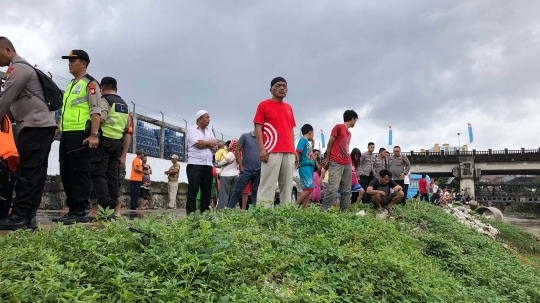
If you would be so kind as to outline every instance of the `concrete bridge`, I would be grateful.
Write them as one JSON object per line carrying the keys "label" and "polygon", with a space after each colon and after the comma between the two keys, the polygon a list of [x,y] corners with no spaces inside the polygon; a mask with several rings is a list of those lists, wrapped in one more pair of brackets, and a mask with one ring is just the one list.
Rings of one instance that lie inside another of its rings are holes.
{"label": "concrete bridge", "polygon": [[426,174],[432,177],[457,177],[460,181],[460,188],[464,190],[466,194],[475,197],[475,181],[479,180],[482,174],[487,175],[504,175],[511,174],[540,175],[540,148],[536,149],[527,149],[523,148],[519,150],[508,150],[510,149],[479,151],[473,150],[468,152],[458,151],[452,153],[436,152],[416,152],[404,153],[409,159],[411,163],[411,173],[418,174]]}

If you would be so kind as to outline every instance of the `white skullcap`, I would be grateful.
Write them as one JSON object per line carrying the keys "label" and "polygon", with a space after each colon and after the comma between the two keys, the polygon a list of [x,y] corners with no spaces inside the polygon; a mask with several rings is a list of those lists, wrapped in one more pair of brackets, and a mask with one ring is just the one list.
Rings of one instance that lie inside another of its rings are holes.
{"label": "white skullcap", "polygon": [[176,158],[174,159],[178,159],[178,156],[175,154],[171,156],[171,159]]}
{"label": "white skullcap", "polygon": [[205,110],[201,110],[197,112],[196,117],[196,121],[202,116],[207,113],[209,113]]}

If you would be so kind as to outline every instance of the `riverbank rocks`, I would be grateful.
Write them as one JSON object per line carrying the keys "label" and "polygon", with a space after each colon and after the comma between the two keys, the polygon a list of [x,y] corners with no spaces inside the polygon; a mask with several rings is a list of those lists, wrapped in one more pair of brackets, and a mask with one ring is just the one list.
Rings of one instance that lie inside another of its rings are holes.
{"label": "riverbank rocks", "polygon": [[496,239],[497,235],[499,234],[499,230],[495,228],[488,223],[484,223],[469,213],[469,209],[462,206],[457,207],[453,207],[449,206],[450,207],[444,207],[443,210],[448,213],[455,217],[460,223],[478,231],[478,232],[486,235],[492,238],[492,239]]}

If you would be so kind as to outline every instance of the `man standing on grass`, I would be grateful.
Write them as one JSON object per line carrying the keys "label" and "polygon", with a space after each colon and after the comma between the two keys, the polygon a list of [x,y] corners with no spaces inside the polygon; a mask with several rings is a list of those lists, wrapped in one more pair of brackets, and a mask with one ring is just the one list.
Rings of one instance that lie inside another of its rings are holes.
{"label": "man standing on grass", "polygon": [[[375,145],[373,142],[369,142],[367,151],[361,154],[360,163],[360,181],[359,179],[360,184],[363,188],[367,188],[369,184],[374,178],[374,174],[376,158],[375,154],[373,153],[375,149]],[[363,199],[363,203],[369,203],[369,195],[364,195]]]}
{"label": "man standing on grass", "polygon": [[422,201],[429,202],[429,196],[428,192],[429,187],[426,178],[426,174],[422,174],[422,178],[420,179],[418,183],[420,195],[420,200]]}
{"label": "man standing on grass", "polygon": [[351,159],[349,152],[349,147],[351,136],[349,129],[354,127],[358,117],[357,113],[353,110],[346,110],[343,115],[344,123],[336,125],[332,130],[327,149],[328,153],[322,164],[328,170],[329,176],[328,181],[329,185],[326,189],[321,207],[321,211],[325,211],[335,203],[338,188],[340,193],[340,207],[341,211],[348,210],[350,203],[350,197],[349,193],[351,186],[351,176],[352,172]]}
{"label": "man standing on grass", "polygon": [[188,187],[186,208],[187,216],[197,210],[197,206],[196,202],[199,189],[201,193],[200,197],[199,210],[203,212],[210,209],[210,201],[212,188],[213,170],[213,159],[212,150],[216,147],[217,142],[213,133],[208,127],[210,122],[210,114],[205,110],[199,110],[196,115],[196,124],[188,128],[187,138],[188,156],[188,162],[186,167],[186,171],[188,179]]}
{"label": "man standing on grass", "polygon": [[235,208],[241,195],[242,197],[242,211],[247,208],[248,197],[249,193],[252,193],[251,202],[252,205],[256,205],[257,201],[257,192],[259,187],[261,170],[261,163],[256,139],[254,131],[242,134],[239,139],[235,150],[236,160],[238,164],[240,175],[233,194],[227,206],[230,208]]}
{"label": "man standing on grass", "polygon": [[[395,146],[393,150],[393,155],[389,157],[388,165],[388,169],[392,174],[392,179],[399,185],[403,188],[405,187],[405,176],[409,174],[410,169],[411,165],[407,157],[401,154],[401,149],[399,146]],[[403,196],[401,203],[403,206],[406,202],[406,196]]]}
{"label": "man standing on grass", "polygon": [[258,107],[253,121],[256,129],[255,134],[259,150],[259,156],[262,163],[261,170],[260,185],[258,191],[258,199],[263,203],[265,207],[273,208],[276,188],[276,183],[279,183],[280,193],[280,201],[284,204],[291,202],[293,171],[298,160],[294,147],[294,127],[296,126],[293,111],[290,105],[283,101],[288,92],[286,79],[279,77],[275,77],[271,82],[271,86],[270,90],[272,98],[261,102]]}
{"label": "man standing on grass", "polygon": [[178,193],[178,182],[180,170],[180,166],[178,163],[178,156],[174,154],[171,157],[172,166],[164,173],[168,176],[168,191],[169,201],[167,209],[176,209],[176,201]]}

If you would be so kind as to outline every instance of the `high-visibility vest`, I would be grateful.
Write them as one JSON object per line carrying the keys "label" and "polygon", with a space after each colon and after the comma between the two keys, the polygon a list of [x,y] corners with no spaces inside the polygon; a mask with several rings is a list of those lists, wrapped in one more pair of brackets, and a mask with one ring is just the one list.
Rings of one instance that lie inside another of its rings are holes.
{"label": "high-visibility vest", "polygon": [[15,172],[17,168],[19,161],[19,156],[14,139],[13,133],[12,124],[8,116],[4,115],[1,122],[0,139],[0,158],[3,158],[5,160],[10,171]]}
{"label": "high-visibility vest", "polygon": [[125,131],[129,116],[129,109],[127,105],[123,99],[119,96],[114,94],[106,94],[101,96],[107,100],[110,107],[107,118],[101,125],[101,129],[104,137],[115,139],[121,139]]}
{"label": "high-visibility vest", "polygon": [[91,76],[87,74],[75,83],[72,81],[68,84],[64,93],[62,111],[62,116],[60,126],[60,131],[78,131],[85,130],[86,124],[90,117],[90,110],[88,102],[88,98],[87,87],[89,83],[96,80]]}

